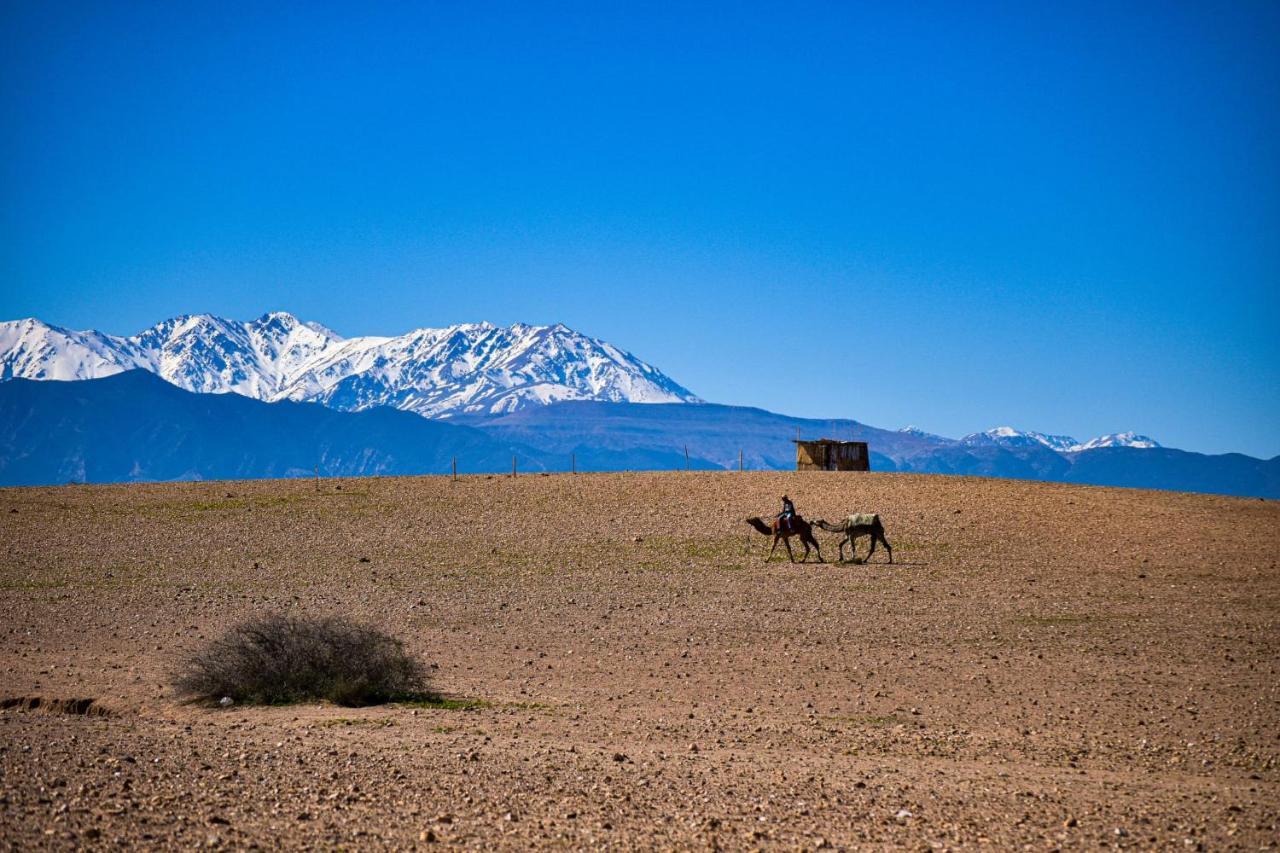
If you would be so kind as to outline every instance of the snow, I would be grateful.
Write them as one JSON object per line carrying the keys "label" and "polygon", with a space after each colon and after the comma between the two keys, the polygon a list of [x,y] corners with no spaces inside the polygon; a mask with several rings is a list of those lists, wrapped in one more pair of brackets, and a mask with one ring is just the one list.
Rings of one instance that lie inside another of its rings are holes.
{"label": "snow", "polygon": [[[1025,447],[1039,444],[1058,452],[1070,453],[1104,447],[1156,448],[1162,446],[1150,437],[1131,432],[1118,433],[1101,436],[1082,443],[1069,436],[1047,434],[1031,431],[1024,431],[1008,426],[999,426],[984,432],[967,435],[960,440],[962,444],[973,446],[995,445],[1005,447]],[[909,427],[901,431],[922,434],[913,428]]]}
{"label": "snow", "polygon": [[0,323],[0,378],[89,379],[143,367],[188,390],[207,393],[236,393],[262,400],[316,401],[348,411],[387,404],[435,418],[467,412],[501,412],[566,400],[600,400],[642,402],[699,402],[698,398],[659,371],[614,346],[580,334],[562,325],[496,327],[487,322],[413,330],[401,336],[343,338],[319,323],[300,321],[288,312],[270,312],[245,323],[204,314],[173,317],[129,338],[63,330],[33,319]]}
{"label": "snow", "polygon": [[1087,442],[1073,446],[1068,450],[1075,452],[1105,447],[1128,447],[1142,449],[1149,449],[1162,447],[1157,441],[1147,436],[1128,431],[1128,432],[1109,434],[1092,439]]}
{"label": "snow", "polygon": [[1075,439],[1069,436],[1048,434],[1032,431],[1023,431],[1010,426],[999,426],[984,432],[967,435],[961,439],[961,443],[973,446],[992,445],[1007,447],[1026,447],[1041,445],[1055,451],[1065,451],[1077,443]]}

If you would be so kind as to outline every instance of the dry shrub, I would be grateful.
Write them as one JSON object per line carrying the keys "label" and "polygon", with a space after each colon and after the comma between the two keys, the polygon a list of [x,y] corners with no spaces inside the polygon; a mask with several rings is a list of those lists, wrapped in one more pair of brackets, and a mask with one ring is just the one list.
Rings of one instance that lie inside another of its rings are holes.
{"label": "dry shrub", "polygon": [[244,622],[187,659],[175,677],[174,685],[180,695],[194,701],[218,702],[224,697],[246,704],[274,704],[326,700],[345,706],[377,704],[399,698],[425,695],[424,667],[405,651],[400,641],[380,631],[336,617],[315,618],[272,615]]}

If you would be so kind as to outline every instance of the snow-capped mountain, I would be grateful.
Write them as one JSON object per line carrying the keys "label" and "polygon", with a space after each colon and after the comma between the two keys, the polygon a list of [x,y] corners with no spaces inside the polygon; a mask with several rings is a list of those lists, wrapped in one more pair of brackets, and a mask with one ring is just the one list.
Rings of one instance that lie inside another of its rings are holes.
{"label": "snow-capped mountain", "polygon": [[1067,450],[1074,452],[1105,447],[1128,447],[1144,449],[1157,448],[1163,446],[1151,438],[1131,431],[1101,436],[1080,444],[1076,444]]}
{"label": "snow-capped mountain", "polygon": [[914,425],[909,425],[896,430],[900,434],[937,442],[946,443],[954,441],[939,435],[928,432]]}
{"label": "snow-capped mountain", "polygon": [[960,439],[961,443],[968,446],[979,446],[994,445],[1006,447],[1025,447],[1041,445],[1060,452],[1065,451],[1077,444],[1076,439],[1062,435],[1052,435],[1031,431],[1023,431],[1007,426],[1001,426],[983,432],[970,434]]}
{"label": "snow-capped mountain", "polygon": [[0,379],[96,379],[131,369],[143,368],[186,390],[205,393],[235,393],[269,402],[283,399],[321,402],[339,410],[360,410],[385,404],[431,417],[506,412],[528,406],[568,400],[599,400],[617,402],[700,402],[697,397],[652,366],[611,345],[559,325],[543,327],[518,324],[503,329],[486,323],[419,329],[401,336],[344,338],[318,323],[305,323],[285,312],[271,312],[247,323],[205,315],[188,315],[166,320],[132,337],[118,337],[94,331],[72,331],[31,319],[0,323]]}
{"label": "snow-capped mountain", "polygon": [[1031,431],[1023,431],[1007,426],[1001,426],[983,432],[970,434],[960,439],[960,443],[969,446],[999,446],[1008,448],[1027,447],[1042,445],[1057,452],[1070,453],[1104,447],[1159,448],[1160,444],[1149,437],[1132,432],[1117,433],[1101,436],[1082,443],[1069,436],[1047,434]]}

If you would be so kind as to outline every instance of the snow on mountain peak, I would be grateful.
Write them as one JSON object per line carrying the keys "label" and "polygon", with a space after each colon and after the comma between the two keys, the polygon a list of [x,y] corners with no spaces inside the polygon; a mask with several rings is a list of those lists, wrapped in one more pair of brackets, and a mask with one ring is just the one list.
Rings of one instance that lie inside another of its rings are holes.
{"label": "snow on mountain peak", "polygon": [[941,436],[922,429],[914,425],[908,425],[897,430],[900,434],[942,442],[948,442],[952,441]]}
{"label": "snow on mountain peak", "polygon": [[1082,443],[1069,436],[1044,434],[1032,431],[1024,431],[1008,426],[999,426],[981,433],[970,434],[960,439],[961,443],[971,446],[1030,447],[1038,444],[1059,452],[1076,452],[1104,447],[1160,448],[1159,443],[1149,437],[1132,432],[1117,433],[1101,436]]}
{"label": "snow on mountain peak", "polygon": [[1084,443],[1075,445],[1068,450],[1073,451],[1079,451],[1105,447],[1127,447],[1143,449],[1159,448],[1162,446],[1158,442],[1147,436],[1128,431],[1127,432],[1104,435],[1090,440]]}
{"label": "snow on mountain peak", "polygon": [[148,370],[187,390],[210,393],[232,392],[267,401],[286,399],[317,401],[346,411],[388,405],[434,417],[505,411],[563,400],[598,400],[640,402],[698,402],[698,398],[658,370],[616,347],[573,331],[562,324],[536,326],[520,323],[501,328],[487,322],[417,329],[396,337],[369,336],[345,339],[321,324],[303,322],[288,312],[275,311],[243,323],[206,314],[184,315],[163,321],[126,339],[92,331],[76,332],[50,326],[34,319],[0,323],[0,378],[89,379],[138,368]]}
{"label": "snow on mountain peak", "polygon": [[1024,431],[1008,426],[999,426],[984,432],[967,435],[960,440],[962,444],[973,446],[992,445],[1006,447],[1026,447],[1040,445],[1056,451],[1064,451],[1077,444],[1076,440],[1068,436],[1047,434],[1031,431]]}

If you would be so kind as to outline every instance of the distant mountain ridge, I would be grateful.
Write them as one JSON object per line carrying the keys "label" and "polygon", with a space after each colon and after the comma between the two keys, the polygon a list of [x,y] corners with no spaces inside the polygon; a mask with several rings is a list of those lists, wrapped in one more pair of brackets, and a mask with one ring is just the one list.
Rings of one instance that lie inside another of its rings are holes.
{"label": "distant mountain ridge", "polygon": [[[959,443],[970,446],[1026,447],[1040,445],[1059,452],[1075,452],[1103,447],[1128,447],[1141,449],[1160,448],[1160,444],[1150,437],[1131,432],[1103,435],[1082,443],[1067,435],[1052,435],[1031,431],[1023,431],[1007,426],[1001,426],[979,433],[968,434],[960,439]],[[904,431],[913,430],[918,434],[928,435],[908,426]]]}
{"label": "distant mountain ridge", "polygon": [[347,414],[320,405],[285,401],[273,405],[234,394],[200,394],[187,392],[145,371],[135,370],[84,382],[39,382],[20,379],[0,384],[0,485],[48,485],[72,482],[232,479],[312,476],[363,476],[401,474],[448,473],[456,457],[461,472],[509,471],[513,455],[525,470],[544,468],[538,454],[522,446],[507,444],[481,431],[386,408]]}
{"label": "distant mountain ridge", "polygon": [[[1266,496],[1280,496],[1276,460],[1263,461],[1236,454],[1209,456],[1165,448],[1148,436],[1125,431],[1080,442],[1072,437],[1001,426],[953,440],[911,426],[891,432],[849,420],[809,420],[743,407],[709,404],[636,356],[558,324],[551,326],[464,324],[388,337],[344,338],[325,326],[273,311],[247,323],[201,314],[171,318],[131,337],[72,331],[31,319],[0,323],[0,418],[0,485],[71,480],[292,476],[323,463],[337,473],[440,473],[443,460],[459,454],[464,470],[505,470],[513,453],[533,468],[599,470],[658,468],[790,468],[795,464],[793,436],[855,439],[868,442],[873,470],[1023,478]],[[131,463],[122,469],[109,449],[129,435]],[[425,432],[412,424],[421,420],[470,428],[460,432]],[[342,413],[368,414],[358,431]],[[291,439],[285,423],[301,430],[301,445]]]}
{"label": "distant mountain ridge", "polygon": [[462,414],[508,412],[527,406],[582,399],[635,402],[699,402],[696,396],[657,369],[609,343],[582,335],[562,325],[498,327],[485,323],[419,329],[400,336],[343,338],[319,323],[306,323],[285,312],[272,312],[246,323],[207,315],[186,315],[166,320],[132,337],[119,337],[95,331],[73,331],[31,319],[0,323],[0,378],[75,380],[99,378],[134,369],[147,370],[186,390],[204,393],[232,392],[263,401],[316,401],[345,412],[388,406],[439,419]]}
{"label": "distant mountain ridge", "polygon": [[[698,397],[652,366],[606,342],[587,337],[563,325],[533,326],[518,323],[506,328],[481,323],[419,329],[396,337],[369,336],[346,339],[320,323],[304,322],[286,312],[270,312],[250,321],[229,320],[206,314],[184,315],[163,321],[132,337],[119,337],[96,331],[72,331],[34,319],[0,322],[0,381],[14,378],[68,380],[100,378],[133,369],[147,370],[186,390],[202,393],[234,393],[269,402],[284,400],[318,402],[342,411],[360,411],[385,405],[434,418],[491,415],[568,401],[659,403],[702,403]],[[942,443],[1011,448],[1038,444],[1060,453],[1116,446],[1159,448],[1153,439],[1130,432],[1101,436],[1082,443],[1068,436],[1052,435],[1003,426],[953,440],[908,427],[898,431]]]}
{"label": "distant mountain ridge", "polygon": [[795,465],[794,435],[827,436],[868,441],[872,470],[1002,477],[1280,498],[1280,457],[1264,461],[1237,454],[1210,456],[1169,449],[1116,446],[1061,452],[1035,441],[1007,447],[994,443],[972,445],[922,434],[878,429],[858,422],[800,419],[752,408],[702,404],[647,404],[571,401],[495,414],[472,414],[444,421],[384,407],[346,414],[315,403],[266,403],[235,394],[189,393],[146,371],[134,370],[102,379],[73,382],[12,381],[0,383],[0,485],[35,485],[80,482],[309,476],[317,466],[322,475],[447,474],[454,458],[463,472],[506,472],[514,455],[523,471],[659,469],[726,469],[741,463],[748,469],[789,469]]}
{"label": "distant mountain ridge", "polygon": [[628,452],[676,453],[687,447],[697,467],[706,467],[700,459],[720,468],[735,468],[740,457],[748,469],[789,469],[795,466],[794,436],[827,437],[868,442],[871,470],[1030,479],[1097,485],[1181,490],[1262,497],[1280,497],[1280,456],[1265,461],[1239,454],[1208,455],[1157,447],[1111,445],[1084,449],[1073,443],[1068,450],[1056,450],[1042,442],[1001,434],[1006,441],[966,442],[938,437],[918,429],[885,430],[850,420],[817,420],[792,417],[758,409],[705,403],[698,406],[655,405],[645,406],[584,401],[461,420],[503,441],[537,447],[551,460],[594,448],[608,448],[615,460],[626,460]]}

